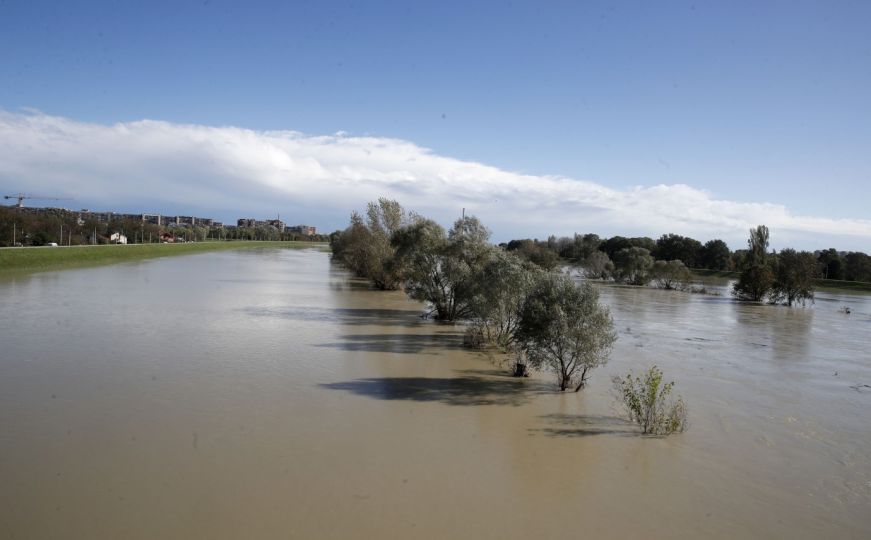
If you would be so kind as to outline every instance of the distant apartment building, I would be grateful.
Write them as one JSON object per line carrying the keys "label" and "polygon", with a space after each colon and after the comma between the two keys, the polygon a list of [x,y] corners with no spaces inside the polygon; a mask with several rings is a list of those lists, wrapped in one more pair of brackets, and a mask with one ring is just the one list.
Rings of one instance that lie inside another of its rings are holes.
{"label": "distant apartment building", "polygon": [[123,220],[138,221],[160,226],[193,225],[210,226],[221,226],[211,218],[202,218],[194,216],[164,216],[160,214],[151,214],[141,213],[133,214],[109,212],[93,212],[87,209],[82,209],[78,214],[78,220],[80,224],[90,220],[100,223],[108,223]]}
{"label": "distant apartment building", "polygon": [[88,209],[83,209],[76,211],[52,208],[24,208],[19,210],[21,211],[39,215],[48,212],[64,211],[76,215],[79,225],[83,225],[87,222],[93,222],[101,224],[115,223],[125,221],[133,221],[155,225],[161,227],[188,226],[202,226],[212,228],[224,228],[228,229],[241,228],[272,228],[278,231],[304,236],[315,236],[317,232],[316,227],[305,225],[287,226],[285,222],[280,219],[259,220],[252,218],[239,218],[236,225],[226,225],[211,218],[204,218],[193,216],[167,216],[155,213],[138,213],[134,214],[110,212],[95,212]]}
{"label": "distant apartment building", "polygon": [[297,226],[286,227],[285,231],[290,233],[295,234],[306,236],[313,236],[317,234],[316,227],[312,226],[302,225],[295,225]]}
{"label": "distant apartment building", "polygon": [[114,212],[93,212],[87,209],[82,209],[78,214],[78,223],[83,224],[87,221],[94,221],[98,223],[108,223],[113,220]]}
{"label": "distant apartment building", "polygon": [[162,216],[158,214],[142,214],[141,218],[143,222],[155,225],[162,226]]}

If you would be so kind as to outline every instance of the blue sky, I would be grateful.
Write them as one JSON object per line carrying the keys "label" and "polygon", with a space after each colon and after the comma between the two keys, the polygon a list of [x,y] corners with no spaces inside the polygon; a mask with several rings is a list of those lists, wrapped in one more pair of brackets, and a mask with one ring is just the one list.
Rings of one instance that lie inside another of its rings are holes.
{"label": "blue sky", "polygon": [[[109,126],[149,119],[179,125],[243,128],[258,133],[289,130],[316,137],[336,134],[408,142],[439,156],[519,174],[533,183],[538,176],[588,181],[621,194],[662,185],[687,185],[720,202],[782,206],[792,217],[859,221],[847,238],[833,237],[832,228],[784,225],[784,236],[800,247],[823,247],[827,239],[871,252],[871,238],[865,235],[871,194],[871,2],[479,2],[475,3],[345,2],[48,2],[0,0],[0,108],[7,112],[8,133],[20,132],[22,109],[33,109],[74,126]],[[675,231],[663,230],[670,222],[604,221],[599,229],[590,217],[552,222],[530,222],[496,236],[533,236],[578,231],[658,235],[667,232],[726,237],[735,248],[746,235],[745,222],[723,219],[721,229],[675,220]],[[123,172],[105,168],[66,178],[56,173],[54,186],[39,183],[47,156],[36,153],[28,159],[41,166],[0,169],[0,190],[78,191],[79,206],[104,202],[75,184],[84,176],[109,175],[124,184]],[[349,209],[326,204],[322,215],[310,210],[312,202],[279,204],[326,229],[342,225]],[[170,207],[194,204],[162,195],[149,198],[150,204]],[[229,204],[202,205],[202,210],[230,219]],[[240,211],[271,213],[273,209],[240,200]],[[378,183],[387,193],[371,192],[370,199],[386,193],[402,200],[402,190]],[[445,205],[462,206],[465,202],[443,193]],[[53,150],[44,136],[33,136],[48,154]],[[589,204],[559,210],[584,215]],[[497,221],[498,208],[480,209]],[[300,198],[289,188],[287,200]],[[111,152],[138,151],[112,147]]]}

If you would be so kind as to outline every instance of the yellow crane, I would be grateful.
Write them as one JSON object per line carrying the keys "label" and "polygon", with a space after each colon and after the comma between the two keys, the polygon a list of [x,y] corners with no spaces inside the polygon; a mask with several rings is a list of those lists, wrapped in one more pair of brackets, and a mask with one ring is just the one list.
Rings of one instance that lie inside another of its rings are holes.
{"label": "yellow crane", "polygon": [[4,195],[3,199],[17,199],[16,208],[23,208],[23,200],[27,199],[50,200],[72,200],[71,198],[67,198],[51,197],[19,193],[14,195]]}

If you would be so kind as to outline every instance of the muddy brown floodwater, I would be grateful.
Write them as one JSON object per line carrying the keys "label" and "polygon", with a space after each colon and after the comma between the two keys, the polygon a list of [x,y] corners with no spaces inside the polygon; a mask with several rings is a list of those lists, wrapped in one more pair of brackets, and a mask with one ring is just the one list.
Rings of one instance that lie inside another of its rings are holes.
{"label": "muddy brown floodwater", "polygon": [[[215,253],[0,280],[0,538],[164,539],[311,538],[871,538],[871,360],[868,353],[871,307],[868,297],[820,295],[812,308],[737,305],[728,298],[600,285],[615,318],[619,339],[609,364],[595,372],[586,391],[559,395],[549,376],[512,379],[481,354],[461,349],[461,329],[419,319],[421,306],[396,293],[371,291],[316,251],[271,250]],[[646,438],[621,419],[610,392],[610,376],[660,365],[690,406],[690,430],[670,438]]]}

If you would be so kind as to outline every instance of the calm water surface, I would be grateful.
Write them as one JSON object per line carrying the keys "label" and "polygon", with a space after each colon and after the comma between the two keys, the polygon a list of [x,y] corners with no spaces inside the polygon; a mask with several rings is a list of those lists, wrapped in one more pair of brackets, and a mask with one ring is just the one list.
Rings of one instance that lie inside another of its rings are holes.
{"label": "calm water surface", "polygon": [[[460,348],[462,329],[419,319],[420,307],[400,294],[371,291],[315,251],[272,250],[215,253],[0,280],[0,538],[551,538],[584,535],[602,538],[871,538],[871,385],[871,303],[867,297],[820,295],[812,308],[738,305],[727,298],[601,285],[602,299],[611,306],[620,337],[610,363],[594,373],[589,389],[559,396],[547,375],[519,381],[507,376],[486,357]],[[621,420],[610,391],[610,376],[660,365],[690,404],[690,430],[666,439],[646,438]],[[854,308],[851,316],[837,311],[845,304]]]}

